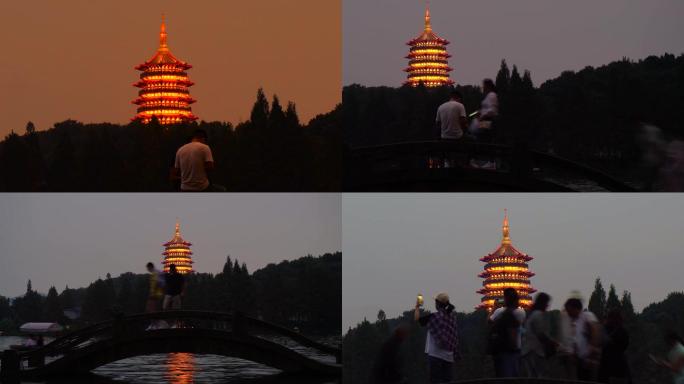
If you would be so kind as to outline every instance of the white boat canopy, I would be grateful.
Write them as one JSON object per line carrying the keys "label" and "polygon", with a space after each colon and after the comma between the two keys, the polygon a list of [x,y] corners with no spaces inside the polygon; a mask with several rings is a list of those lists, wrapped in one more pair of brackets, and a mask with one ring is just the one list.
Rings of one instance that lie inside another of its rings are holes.
{"label": "white boat canopy", "polygon": [[20,326],[20,332],[30,334],[50,333],[54,333],[59,332],[63,330],[63,328],[60,324],[56,323],[42,322],[29,322],[31,323],[26,323]]}

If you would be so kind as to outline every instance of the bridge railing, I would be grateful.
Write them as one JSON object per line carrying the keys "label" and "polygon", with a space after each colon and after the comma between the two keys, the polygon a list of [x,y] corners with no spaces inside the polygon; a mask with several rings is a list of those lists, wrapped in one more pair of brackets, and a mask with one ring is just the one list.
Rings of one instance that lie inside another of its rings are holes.
{"label": "bridge railing", "polygon": [[465,172],[489,173],[493,177],[492,171],[472,167],[469,160],[482,159],[496,162],[496,173],[505,173],[520,180],[529,179],[546,179],[558,184],[558,190],[574,190],[576,186],[563,185],[559,179],[566,179],[570,185],[574,179],[587,182],[609,191],[634,191],[634,188],[601,171],[570,160],[546,153],[530,150],[520,146],[512,146],[443,140],[427,141],[405,142],[374,146],[359,147],[348,150],[345,161],[345,190],[358,190],[371,189],[382,173],[420,171],[428,172],[432,170],[443,168],[459,169]]}
{"label": "bridge railing", "polygon": [[334,357],[339,364],[341,360],[341,349],[319,342],[293,330],[236,312],[222,312],[179,310],[170,311],[134,314],[126,316],[120,315],[112,319],[85,327],[58,338],[42,347],[28,351],[22,351],[17,354],[22,368],[40,366],[44,364],[46,357],[54,357],[67,354],[71,351],[95,340],[118,337],[135,337],[136,333],[145,332],[152,322],[163,320],[182,328],[191,328],[221,330],[232,333],[236,336],[249,336],[271,335],[288,338],[301,345]]}

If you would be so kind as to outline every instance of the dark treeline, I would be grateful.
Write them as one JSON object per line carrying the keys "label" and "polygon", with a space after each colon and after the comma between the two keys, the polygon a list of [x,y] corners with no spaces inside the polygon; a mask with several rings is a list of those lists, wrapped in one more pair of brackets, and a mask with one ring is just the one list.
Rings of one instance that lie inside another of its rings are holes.
{"label": "dark treeline", "polygon": [[[652,56],[636,62],[625,59],[597,68],[589,67],[577,72],[567,71],[535,88],[529,71],[520,72],[516,66],[510,69],[504,60],[498,73],[491,76],[495,81],[500,103],[500,119],[498,123],[496,142],[521,145],[605,169],[626,179],[638,179],[637,167],[628,167],[638,162],[640,155],[637,138],[641,122],[649,123],[660,127],[668,138],[681,138],[684,134],[684,55],[676,56],[668,54],[660,57]],[[343,113],[346,146],[355,147],[435,138],[434,121],[437,107],[449,98],[449,88],[434,89],[405,87],[398,88],[351,85],[343,89]],[[477,85],[457,85],[464,96],[464,103],[468,113],[478,110],[482,95]]]}
{"label": "dark treeline", "polygon": [[[245,264],[228,257],[222,271],[218,274],[198,273],[186,275],[186,289],[183,301],[183,309],[196,310],[225,311],[238,310],[267,321],[292,328],[296,327],[303,332],[325,336],[339,335],[341,324],[341,252],[315,257],[309,256],[290,261],[283,261],[278,264],[271,264],[250,274]],[[58,322],[74,328],[111,318],[116,313],[132,314],[144,312],[149,286],[149,275],[126,272],[118,277],[107,276],[92,283],[88,287],[75,289],[67,287],[60,293],[52,286],[46,296],[36,292],[28,281],[25,295],[11,300],[0,295],[0,331],[14,334],[22,323],[39,321]],[[71,312],[80,313],[80,317],[73,319],[68,316]],[[140,263],[143,270],[145,263]]]}
{"label": "dark treeline", "polygon": [[[649,359],[648,354],[663,356],[668,352],[663,337],[663,332],[671,328],[684,335],[684,293],[672,293],[663,301],[649,305],[640,313],[635,313],[629,292],[625,292],[619,297],[612,285],[607,295],[598,279],[597,284],[589,302],[589,309],[601,319],[611,308],[621,308],[625,318],[625,325],[630,337],[630,343],[627,355],[635,384],[661,384],[670,381],[670,373],[658,367]],[[343,338],[344,372],[344,383],[365,384],[369,382],[373,362],[383,341],[387,339],[394,328],[401,323],[410,324],[410,334],[401,347],[403,373],[409,383],[425,383],[427,376],[427,368],[424,350],[426,333],[425,328],[419,327],[413,320],[413,311],[406,311],[399,318],[387,319],[384,311],[380,310],[374,323],[365,319],[354,328],[350,328]],[[483,309],[469,313],[457,313],[460,350],[463,358],[455,366],[455,379],[460,380],[494,377],[494,368],[491,356],[486,353],[488,335],[487,314]],[[547,313],[551,326],[552,337],[558,339],[560,331],[560,310],[554,310]],[[558,362],[552,363],[553,373],[560,378],[558,367],[553,366]],[[565,298],[555,298],[557,306],[562,306]]]}
{"label": "dark treeline", "polygon": [[169,172],[173,164],[176,150],[188,141],[196,128],[208,131],[208,144],[212,149],[216,168],[209,176],[213,183],[224,186],[230,191],[340,191],[342,137],[339,116],[341,107],[312,119],[306,127],[301,125],[293,102],[283,107],[276,95],[270,103],[260,88],[249,120],[234,127],[230,123],[216,122],[203,122],[162,127],[156,121],[146,124],[135,122],[125,125],[104,123],[86,124],[71,120],[63,121],[44,131],[36,131],[34,124],[29,121],[24,134],[10,133],[0,145],[0,191],[169,191],[175,188],[169,181]]}

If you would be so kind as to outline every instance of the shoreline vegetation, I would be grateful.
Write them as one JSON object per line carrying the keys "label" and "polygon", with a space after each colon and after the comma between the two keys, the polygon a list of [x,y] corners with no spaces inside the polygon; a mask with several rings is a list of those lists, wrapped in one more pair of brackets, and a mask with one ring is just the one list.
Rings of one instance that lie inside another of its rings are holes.
{"label": "shoreline vegetation", "polygon": [[[186,289],[183,300],[183,309],[194,310],[223,311],[237,310],[249,315],[290,328],[296,328],[307,335],[340,338],[341,314],[342,255],[340,251],[317,256],[308,256],[269,265],[250,273],[245,264],[228,257],[220,273],[194,273],[186,276]],[[25,294],[15,298],[0,297],[0,329],[4,336],[18,335],[18,326],[26,322],[46,321],[64,324],[71,330],[112,318],[117,313],[131,314],[144,312],[149,286],[149,274],[126,272],[114,278],[108,273],[104,279],[98,279],[85,288],[66,288],[59,293],[55,287],[51,287],[46,296],[33,290],[30,279]],[[141,262],[141,271],[145,263]]]}
{"label": "shoreline vegetation", "polygon": [[38,131],[32,122],[28,122],[22,136],[13,131],[0,142],[0,167],[3,177],[0,181],[0,191],[19,192],[165,192],[178,190],[177,186],[168,180],[177,148],[188,142],[194,130],[201,128],[208,133],[208,143],[214,155],[216,169],[209,176],[212,183],[225,186],[229,192],[238,191],[339,191],[341,187],[342,149],[341,106],[315,117],[306,125],[300,124],[294,102],[283,107],[276,95],[269,103],[262,89],[259,89],[249,120],[236,125],[226,122],[196,122],[174,125],[161,125],[155,120],[148,124],[137,122],[121,125],[108,123],[86,124],[72,120],[57,123],[50,129]]}

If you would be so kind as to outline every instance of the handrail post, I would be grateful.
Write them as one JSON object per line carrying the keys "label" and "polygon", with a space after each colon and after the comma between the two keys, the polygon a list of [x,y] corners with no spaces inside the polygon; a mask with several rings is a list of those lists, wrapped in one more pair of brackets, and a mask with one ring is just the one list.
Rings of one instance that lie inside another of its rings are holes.
{"label": "handrail post", "polygon": [[114,316],[114,320],[112,326],[112,337],[117,339],[125,336],[127,331],[123,313],[118,312]]}
{"label": "handrail post", "polygon": [[232,330],[233,334],[237,336],[244,336],[248,335],[249,330],[248,329],[247,319],[243,312],[235,311],[233,315]]}
{"label": "handrail post", "polygon": [[20,378],[21,362],[20,358],[16,350],[5,350],[2,354],[0,372],[0,380],[4,383],[19,383]]}

